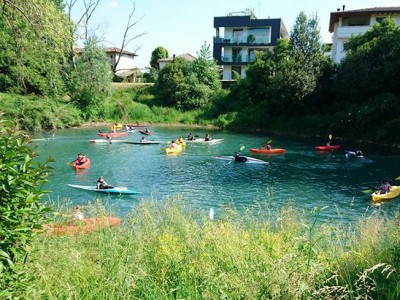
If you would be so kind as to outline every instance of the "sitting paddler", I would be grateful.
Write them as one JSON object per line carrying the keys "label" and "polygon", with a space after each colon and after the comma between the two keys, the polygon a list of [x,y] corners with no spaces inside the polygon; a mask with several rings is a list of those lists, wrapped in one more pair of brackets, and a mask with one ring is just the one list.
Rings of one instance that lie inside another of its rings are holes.
{"label": "sitting paddler", "polygon": [[240,152],[235,152],[234,155],[234,161],[237,162],[246,162],[247,160],[247,158],[243,156],[242,157]]}
{"label": "sitting paddler", "polygon": [[184,144],[184,140],[182,136],[180,136],[177,141],[177,144]]}
{"label": "sitting paddler", "polygon": [[174,141],[173,139],[169,146],[170,149],[173,149],[178,147],[179,146],[175,143],[175,139]]}
{"label": "sitting paddler", "polygon": [[379,189],[379,194],[385,194],[390,192],[391,186],[392,185],[390,185],[388,180],[384,180],[382,184],[378,189]]}
{"label": "sitting paddler", "polygon": [[81,165],[87,162],[88,159],[80,153],[77,155],[77,159],[74,161],[76,161],[75,165]]}
{"label": "sitting paddler", "polygon": [[191,132],[190,132],[188,136],[187,135],[187,140],[192,141],[194,140],[194,137]]}
{"label": "sitting paddler", "polygon": [[106,183],[103,176],[100,176],[97,181],[96,185],[97,189],[107,189],[114,188],[113,186]]}
{"label": "sitting paddler", "polygon": [[147,142],[146,138],[144,137],[142,137],[140,141],[140,143]]}
{"label": "sitting paddler", "polygon": [[211,139],[211,138],[210,134],[207,133],[205,137],[205,141],[210,141]]}

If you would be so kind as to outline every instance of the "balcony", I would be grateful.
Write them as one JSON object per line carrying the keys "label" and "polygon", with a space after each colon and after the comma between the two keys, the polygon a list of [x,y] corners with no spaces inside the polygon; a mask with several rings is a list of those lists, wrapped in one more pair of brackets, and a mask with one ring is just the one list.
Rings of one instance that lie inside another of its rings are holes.
{"label": "balcony", "polygon": [[250,62],[254,60],[254,57],[250,57],[246,55],[237,55],[239,56],[233,55],[224,55],[226,56],[222,56],[221,60],[223,63],[234,64],[236,63],[241,64],[245,64]]}
{"label": "balcony", "polygon": [[337,28],[337,38],[349,38],[353,35],[356,35],[363,34],[371,28],[371,26],[367,26],[365,25],[363,26],[342,26]]}
{"label": "balcony", "polygon": [[214,42],[215,44],[228,45],[256,45],[254,46],[261,45],[267,45],[271,43],[270,40],[269,36],[254,36],[251,35],[240,38],[234,38],[230,36],[224,37],[214,37]]}

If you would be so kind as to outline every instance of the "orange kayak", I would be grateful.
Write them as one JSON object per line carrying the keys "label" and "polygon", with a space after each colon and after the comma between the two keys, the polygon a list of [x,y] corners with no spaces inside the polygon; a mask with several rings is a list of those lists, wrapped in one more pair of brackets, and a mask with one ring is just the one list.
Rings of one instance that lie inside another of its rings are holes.
{"label": "orange kayak", "polygon": [[265,154],[284,154],[286,151],[286,149],[282,149],[278,148],[274,149],[258,148],[251,148],[248,150],[252,153]]}
{"label": "orange kayak", "polygon": [[116,226],[120,226],[120,218],[114,217],[102,217],[100,218],[88,218],[81,220],[74,221],[74,224],[70,224],[64,225],[56,223],[42,225],[43,230],[50,235],[62,235],[67,234],[71,235],[83,233],[87,233],[92,232],[98,229],[107,227]]}
{"label": "orange kayak", "polygon": [[91,159],[87,158],[87,161],[82,164],[78,165],[76,160],[72,165],[73,168],[77,170],[81,169],[85,169],[89,168],[91,163],[90,164],[90,160]]}

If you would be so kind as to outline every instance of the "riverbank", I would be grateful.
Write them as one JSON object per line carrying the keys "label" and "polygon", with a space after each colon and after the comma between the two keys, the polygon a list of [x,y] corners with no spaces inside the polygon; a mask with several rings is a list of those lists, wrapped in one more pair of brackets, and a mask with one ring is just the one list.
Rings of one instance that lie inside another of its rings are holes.
{"label": "riverbank", "polygon": [[[349,298],[378,299],[397,299],[400,295],[396,287],[400,284],[397,272],[400,267],[398,258],[400,247],[400,237],[396,219],[387,219],[376,211],[351,227],[328,222],[317,222],[320,209],[306,212],[287,206],[272,215],[268,207],[260,204],[242,215],[231,207],[211,220],[208,211],[194,210],[178,197],[172,197],[167,199],[154,201],[144,201],[135,208],[120,228],[104,228],[94,233],[65,236],[38,236],[30,249],[36,258],[28,262],[28,273],[34,280],[35,290],[30,290],[29,299],[58,298],[93,299],[309,299],[345,299]],[[86,213],[94,206],[86,207]]]}

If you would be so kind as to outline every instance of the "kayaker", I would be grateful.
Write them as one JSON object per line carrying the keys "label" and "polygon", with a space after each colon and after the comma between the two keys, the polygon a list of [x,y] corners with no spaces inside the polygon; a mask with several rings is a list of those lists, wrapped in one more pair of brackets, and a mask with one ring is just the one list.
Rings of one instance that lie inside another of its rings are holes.
{"label": "kayaker", "polygon": [[96,189],[106,189],[113,188],[113,186],[106,183],[103,176],[100,176],[97,181],[96,187],[98,188]]}
{"label": "kayaker", "polygon": [[205,141],[210,141],[211,139],[210,135],[207,133],[205,137]]}
{"label": "kayaker", "polygon": [[76,160],[74,161],[76,161],[75,165],[81,165],[87,162],[88,159],[80,153],[79,153]]}
{"label": "kayaker", "polygon": [[355,152],[355,156],[359,157],[362,156],[363,156],[363,152],[360,150],[356,150]]}
{"label": "kayaker", "polygon": [[112,141],[112,137],[109,135],[107,135],[107,140],[111,145]]}
{"label": "kayaker", "polygon": [[180,136],[177,141],[179,144],[183,144],[184,142],[184,141],[182,136]]}
{"label": "kayaker", "polygon": [[174,140],[170,143],[169,148],[173,149],[176,148],[177,148],[178,145],[176,144]]}
{"label": "kayaker", "polygon": [[191,132],[190,132],[188,136],[187,135],[187,140],[191,141],[194,140],[194,137]]}
{"label": "kayaker", "polygon": [[390,192],[391,186],[388,181],[389,180],[384,180],[382,184],[378,189],[379,189],[379,194],[385,194],[389,192]]}
{"label": "kayaker", "polygon": [[145,137],[142,137],[140,141],[142,144],[142,142],[146,142],[147,141]]}
{"label": "kayaker", "polygon": [[264,148],[268,150],[271,150],[271,147],[268,143]]}
{"label": "kayaker", "polygon": [[246,162],[247,160],[247,158],[243,156],[242,157],[240,152],[235,152],[234,155],[234,160],[237,162]]}
{"label": "kayaker", "polygon": [[328,140],[325,145],[325,146],[330,147],[331,145],[331,140]]}

